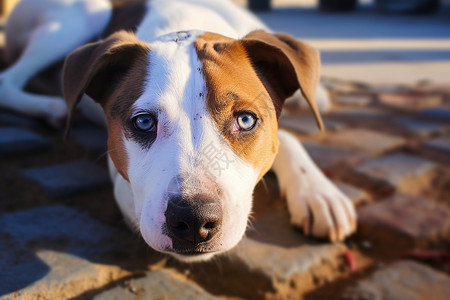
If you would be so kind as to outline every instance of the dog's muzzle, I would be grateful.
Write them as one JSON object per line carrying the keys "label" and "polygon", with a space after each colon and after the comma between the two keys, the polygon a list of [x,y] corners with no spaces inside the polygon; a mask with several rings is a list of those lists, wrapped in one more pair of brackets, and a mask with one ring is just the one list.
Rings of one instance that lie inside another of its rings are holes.
{"label": "dog's muzzle", "polygon": [[175,197],[169,199],[165,214],[166,220],[166,230],[173,243],[173,247],[172,251],[182,255],[196,255],[214,252],[214,238],[221,229],[223,214],[221,205],[208,197],[199,195],[194,197],[186,198],[181,196]]}

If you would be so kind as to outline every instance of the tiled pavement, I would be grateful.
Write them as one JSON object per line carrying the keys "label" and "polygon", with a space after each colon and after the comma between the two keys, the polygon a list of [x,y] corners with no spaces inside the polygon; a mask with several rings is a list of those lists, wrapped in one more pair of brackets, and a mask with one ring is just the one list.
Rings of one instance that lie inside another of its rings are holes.
{"label": "tiled pavement", "polygon": [[[0,112],[0,287],[0,299],[268,299],[448,299],[450,280],[450,162],[444,158],[449,155],[450,143],[449,135],[450,119],[444,112],[449,109],[449,94],[441,94],[442,114],[435,106],[417,105],[417,109],[401,108],[398,96],[391,108],[387,97],[378,103],[380,92],[366,88],[360,93],[370,94],[371,101],[342,101],[344,92],[340,92],[335,109],[324,117],[331,131],[320,133],[313,129],[313,119],[304,112],[288,111],[285,126],[300,137],[313,158],[324,171],[358,206],[359,232],[344,243],[333,244],[304,237],[301,232],[289,225],[284,202],[278,197],[274,176],[267,176],[265,186],[259,185],[255,192],[255,219],[244,240],[231,252],[208,263],[185,265],[152,251],[134,234],[127,230],[115,205],[108,180],[104,153],[105,131],[85,124],[76,126],[70,139],[63,143],[62,133],[49,128],[39,122],[6,112]],[[425,255],[412,256],[421,262],[402,261],[402,253],[412,249],[429,250]],[[434,298],[427,295],[426,290],[432,290]]]}

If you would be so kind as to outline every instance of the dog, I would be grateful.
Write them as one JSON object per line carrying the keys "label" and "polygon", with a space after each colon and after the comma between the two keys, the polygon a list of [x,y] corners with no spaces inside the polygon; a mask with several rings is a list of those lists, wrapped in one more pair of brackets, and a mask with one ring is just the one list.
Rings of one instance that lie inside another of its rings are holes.
{"label": "dog", "polygon": [[[42,117],[51,123],[58,123],[67,116],[69,125],[77,105],[92,120],[105,123],[108,130],[108,160],[116,200],[128,225],[138,230],[148,245],[154,249],[188,262],[206,260],[237,245],[244,235],[252,208],[252,190],[266,172],[273,169],[278,179],[280,189],[286,198],[292,224],[303,229],[304,234],[339,242],[355,231],[356,215],[352,203],[320,171],[294,136],[278,128],[278,120],[284,101],[299,89],[312,110],[319,127],[323,126],[315,101],[320,74],[320,60],[318,51],[287,34],[273,33],[251,13],[227,0],[164,0],[111,2],[107,0],[22,0],[9,17],[6,28],[6,56],[12,64],[0,74],[0,106],[25,114]],[[26,83],[41,70],[65,58],[61,84],[64,97],[32,94],[23,90]]]}

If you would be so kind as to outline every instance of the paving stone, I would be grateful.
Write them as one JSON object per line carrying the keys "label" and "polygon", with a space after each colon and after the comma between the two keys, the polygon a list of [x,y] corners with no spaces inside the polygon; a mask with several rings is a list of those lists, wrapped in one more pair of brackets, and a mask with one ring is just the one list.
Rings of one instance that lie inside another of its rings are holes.
{"label": "paving stone", "polygon": [[35,133],[28,130],[17,128],[8,127],[6,128],[0,128],[0,155],[22,154],[47,149],[51,147],[51,142],[45,138]]}
{"label": "paving stone", "polygon": [[[323,243],[306,238],[300,231],[296,230],[290,225],[288,212],[284,210],[278,210],[266,216],[258,218],[252,225],[253,230],[250,230],[240,244],[227,255],[231,263],[223,264],[223,268],[231,268],[240,273],[240,281],[234,283],[237,289],[239,284],[243,290],[246,284],[249,294],[245,296],[257,299],[263,296],[265,292],[270,291],[279,297],[293,281],[299,286],[312,285],[315,279],[314,271],[323,268],[337,269],[338,259],[346,249],[345,245],[338,243]],[[333,276],[330,269],[328,275]],[[249,289],[249,285],[255,287]]]}
{"label": "paving stone", "polygon": [[341,80],[336,78],[332,78],[326,77],[323,76],[321,79],[321,83],[326,89],[334,92],[345,93],[352,93],[357,92],[366,91],[371,87],[367,85],[367,84],[359,82],[353,82],[345,80]]}
{"label": "paving stone", "polygon": [[380,93],[378,96],[378,101],[382,104],[398,108],[405,110],[417,110],[422,109],[427,107],[431,107],[441,105],[443,101],[443,96],[440,94],[431,92],[427,93],[418,91],[411,91],[404,93]]}
{"label": "paving stone", "polygon": [[408,181],[423,178],[437,166],[434,163],[416,156],[401,153],[397,153],[367,161],[354,169],[354,171],[368,179],[374,183],[380,183],[401,190],[408,189],[407,185]]}
{"label": "paving stone", "polygon": [[88,290],[100,287],[128,274],[117,266],[111,264],[112,261],[119,263],[118,257],[126,257],[131,238],[129,233],[103,224],[80,212],[64,206],[49,206],[11,213],[0,216],[0,278],[0,299],[67,299],[78,295]]}
{"label": "paving stone", "polygon": [[372,94],[366,93],[347,93],[345,94],[338,94],[333,97],[333,101],[339,104],[345,105],[360,106],[366,106],[370,104],[374,101],[374,97]]}
{"label": "paving stone", "polygon": [[396,194],[388,198],[379,201],[375,203],[366,205],[358,209],[359,229],[360,234],[366,238],[377,243],[390,243],[394,241],[398,246],[406,249],[414,247],[424,247],[442,239],[448,239],[450,235],[450,210],[445,205],[429,199],[418,196],[414,196],[406,194]]}
{"label": "paving stone", "polygon": [[97,127],[90,126],[90,127],[85,126],[71,129],[70,134],[70,138],[80,144],[94,156],[99,156],[106,153],[107,147],[107,131],[101,128]]}
{"label": "paving stone", "polygon": [[[320,133],[320,129],[318,127],[314,117],[312,116],[299,116],[297,115],[293,116],[283,115],[279,121],[279,125],[284,128],[296,131],[300,133],[309,134],[313,134]],[[327,131],[336,131],[341,129],[346,126],[340,122],[323,119],[324,126]]]}
{"label": "paving stone", "polygon": [[34,128],[42,126],[41,125],[41,124],[38,120],[28,117],[13,113],[9,112],[0,112],[0,124],[9,126],[18,127]]}
{"label": "paving stone", "polygon": [[339,182],[334,184],[353,202],[353,204],[356,206],[360,205],[364,203],[370,202],[370,197],[368,193],[363,190],[348,184]]}
{"label": "paving stone", "polygon": [[404,117],[398,117],[393,121],[400,125],[403,130],[407,133],[411,135],[422,137],[428,137],[432,135],[446,132],[447,130],[446,126],[441,124],[423,121],[416,120],[412,118]]}
{"label": "paving stone", "polygon": [[302,144],[314,161],[320,168],[325,169],[331,168],[335,166],[340,163],[351,164],[355,164],[367,156],[357,151],[347,149],[335,146],[324,144],[319,143],[311,141],[303,141]]}
{"label": "paving stone", "polygon": [[448,121],[450,121],[450,107],[446,106],[439,106],[441,107],[427,108],[422,110],[421,113],[426,116],[435,119],[440,119]]}
{"label": "paving stone", "polygon": [[403,93],[409,90],[411,88],[405,85],[395,84],[374,84],[376,85],[371,85],[370,88],[371,91],[378,94],[383,93]]}
{"label": "paving stone", "polygon": [[340,108],[333,111],[330,115],[331,116],[354,120],[376,120],[388,118],[392,114],[390,113],[379,109],[369,108],[355,108]]}
{"label": "paving stone", "polygon": [[440,151],[445,153],[450,154],[450,136],[444,136],[446,137],[442,137],[430,140],[423,143],[423,145],[429,148]]}
{"label": "paving stone", "polygon": [[450,277],[444,273],[442,273],[422,264],[407,260],[397,262],[387,267],[377,271],[369,278],[360,281],[353,287],[348,288],[344,293],[342,299],[349,300],[437,300],[445,300],[449,299],[450,291]]}
{"label": "paving stone", "polygon": [[334,144],[339,145],[346,147],[364,151],[368,153],[376,155],[397,148],[401,146],[405,143],[404,139],[400,137],[389,135],[384,133],[363,129],[353,129],[336,133],[336,134],[328,138],[328,141]]}
{"label": "paving stone", "polygon": [[160,269],[153,271],[147,272],[144,277],[127,281],[124,285],[115,287],[98,295],[92,299],[97,300],[136,300],[134,299],[147,300],[159,299],[202,300],[219,299],[218,297],[212,296],[196,285],[180,278],[175,274],[167,270]]}
{"label": "paving stone", "polygon": [[90,161],[81,160],[73,162],[49,166],[25,169],[21,171],[22,176],[40,185],[44,190],[47,195],[54,198],[70,196],[110,184],[110,179],[107,170]]}

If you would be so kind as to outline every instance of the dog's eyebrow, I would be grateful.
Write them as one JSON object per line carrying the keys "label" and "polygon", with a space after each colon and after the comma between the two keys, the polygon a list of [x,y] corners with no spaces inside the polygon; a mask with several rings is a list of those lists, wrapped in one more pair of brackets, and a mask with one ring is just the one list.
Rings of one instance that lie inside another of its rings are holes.
{"label": "dog's eyebrow", "polygon": [[237,93],[233,91],[228,91],[230,92],[227,92],[225,96],[230,100],[234,100],[235,101],[239,99],[240,99],[240,97]]}

